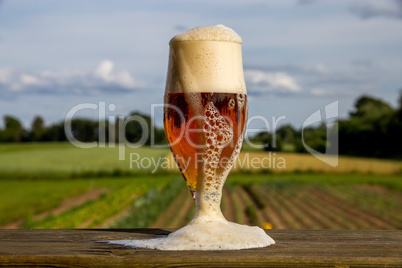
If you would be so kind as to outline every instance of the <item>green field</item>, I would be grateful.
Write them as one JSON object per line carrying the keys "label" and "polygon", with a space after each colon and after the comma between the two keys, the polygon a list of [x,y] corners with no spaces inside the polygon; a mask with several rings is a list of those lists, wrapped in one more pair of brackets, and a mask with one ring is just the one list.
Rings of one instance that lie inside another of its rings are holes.
{"label": "green field", "polygon": [[[0,226],[12,222],[23,219],[24,223],[19,227],[32,228],[75,228],[80,226],[87,221],[92,221],[84,226],[91,227],[96,226],[123,210],[132,205],[135,200],[144,196],[150,191],[160,191],[166,187],[177,175],[171,175],[143,176],[135,178],[131,177],[77,179],[69,180],[42,180],[38,181],[26,180],[0,180]],[[59,207],[63,200],[90,192],[95,189],[102,189],[101,193],[95,200],[87,201],[75,207],[69,207],[68,210],[56,216],[50,214],[37,221],[34,216],[49,210]]]}
{"label": "green field", "polygon": [[[80,149],[66,143],[0,145],[0,228],[83,228],[106,227],[126,228],[135,227],[180,227],[190,220],[194,212],[194,204],[180,174],[175,169],[167,171],[159,166],[168,154],[169,149],[126,148],[125,160],[119,160],[119,148],[104,148]],[[276,228],[383,228],[388,229],[399,228],[400,217],[399,212],[402,207],[402,178],[401,174],[385,174],[350,172],[339,174],[329,172],[296,172],[274,173],[263,170],[238,170],[229,175],[224,192],[222,206],[225,216],[234,221]],[[327,207],[339,212],[339,219],[324,210],[319,215],[318,210]],[[373,159],[356,159],[361,166],[372,166]],[[307,165],[301,161],[307,157],[292,154],[293,159],[297,159],[300,165]],[[382,169],[387,163],[398,166],[401,162],[383,161]],[[130,153],[135,154],[134,165],[130,166]],[[311,211],[311,206],[319,204],[317,208]],[[142,167],[136,166],[142,160]],[[260,156],[260,152],[250,152]],[[367,218],[365,222],[359,218]]]}
{"label": "green field", "polygon": [[[131,148],[125,147],[124,160],[119,160],[119,147],[92,148],[86,149],[79,148],[67,143],[42,143],[34,144],[0,145],[0,176],[3,178],[8,176],[14,178],[18,175],[22,178],[43,177],[52,177],[56,176],[63,177],[68,177],[72,175],[82,176],[95,175],[100,175],[109,176],[115,173],[132,173],[151,172],[158,168],[158,161],[161,162],[169,151],[169,149],[151,149],[147,147],[139,148]],[[144,160],[141,159],[155,159],[155,162]]]}

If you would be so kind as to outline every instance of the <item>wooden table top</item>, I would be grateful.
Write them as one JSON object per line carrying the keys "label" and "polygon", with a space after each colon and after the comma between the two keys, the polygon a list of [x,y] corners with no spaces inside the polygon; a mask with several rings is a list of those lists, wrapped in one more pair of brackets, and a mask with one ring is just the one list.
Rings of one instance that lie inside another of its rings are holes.
{"label": "wooden table top", "polygon": [[0,266],[33,266],[80,267],[158,267],[162,266],[221,267],[347,267],[402,267],[402,231],[360,230],[267,230],[267,233],[278,243],[265,248],[228,251],[164,251],[144,249],[135,249],[103,243],[96,243],[96,241],[128,239],[136,239],[153,238],[157,235],[169,234],[173,230],[157,229],[72,229],[68,230],[0,230]]}

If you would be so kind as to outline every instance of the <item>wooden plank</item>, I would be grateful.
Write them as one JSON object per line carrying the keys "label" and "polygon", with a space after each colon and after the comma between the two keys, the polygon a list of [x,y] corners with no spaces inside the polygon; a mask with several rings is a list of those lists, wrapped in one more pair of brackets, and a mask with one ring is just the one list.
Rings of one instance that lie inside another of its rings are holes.
{"label": "wooden plank", "polygon": [[165,235],[174,230],[150,229],[90,229],[80,230],[73,229],[69,230],[0,230],[0,266],[26,266],[81,267],[154,267],[164,266],[177,267],[182,266],[205,267],[295,267],[359,267],[402,267],[402,231],[356,230],[268,230],[267,233],[276,240],[277,244],[265,248],[233,251],[162,251],[156,250],[134,249],[103,243],[95,243],[99,241],[121,239],[137,239],[152,238],[158,235]]}

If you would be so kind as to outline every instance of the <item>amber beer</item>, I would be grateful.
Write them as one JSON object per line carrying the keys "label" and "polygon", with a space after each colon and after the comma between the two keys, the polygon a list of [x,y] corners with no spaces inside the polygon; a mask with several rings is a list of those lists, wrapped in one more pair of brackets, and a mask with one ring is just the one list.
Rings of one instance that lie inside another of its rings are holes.
{"label": "amber beer", "polygon": [[247,117],[247,105],[246,94],[228,93],[216,93],[208,92],[206,93],[167,93],[165,96],[165,105],[164,121],[165,129],[169,144],[179,167],[190,190],[194,193],[201,184],[207,187],[212,187],[217,189],[221,188],[227,175],[239,153],[244,135]]}

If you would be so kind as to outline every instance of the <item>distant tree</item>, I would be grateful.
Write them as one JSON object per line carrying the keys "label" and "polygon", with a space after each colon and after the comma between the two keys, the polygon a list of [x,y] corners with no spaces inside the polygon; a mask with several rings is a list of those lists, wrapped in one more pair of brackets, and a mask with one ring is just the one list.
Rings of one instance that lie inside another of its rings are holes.
{"label": "distant tree", "polygon": [[[298,138],[296,140],[295,147],[295,151],[300,152],[307,152],[306,147],[306,145],[316,151],[322,153],[326,153],[327,143],[327,127],[325,123],[321,123],[318,127],[314,128],[314,127],[305,128],[305,129],[300,131],[298,134],[299,134]],[[301,132],[302,131],[303,131],[303,137]]]}
{"label": "distant tree", "polygon": [[[142,138],[144,131],[147,131],[146,141],[144,145],[151,145],[151,135],[153,132],[153,144],[166,144],[167,142],[165,133],[163,128],[159,128],[153,125],[150,116],[139,112],[134,112],[129,115],[140,119],[145,122],[144,126],[137,120],[131,120],[127,116],[124,123],[122,119],[118,119],[115,123],[104,121],[100,122],[88,119],[80,118],[71,120],[71,131],[74,138],[79,141],[84,142],[100,141],[100,133],[104,131],[105,135],[105,142],[112,141],[119,142],[119,124],[124,127],[123,131],[127,141],[133,143],[137,142]],[[25,131],[21,123],[17,118],[10,116],[3,117],[5,129],[0,129],[0,142],[40,141],[67,141],[64,121],[47,126],[45,126],[42,116],[37,116],[33,119],[29,132]]]}
{"label": "distant tree", "polygon": [[294,128],[289,124],[287,125],[282,126],[276,131],[276,135],[280,137],[282,139],[283,143],[289,143],[293,144],[294,143],[297,136],[297,130]]}
{"label": "distant tree", "polygon": [[398,105],[399,105],[396,111],[396,115],[397,119],[399,122],[400,123],[402,123],[402,88],[399,93],[400,94],[398,100]]}
{"label": "distant tree", "polygon": [[21,142],[23,138],[24,132],[23,126],[22,125],[20,121],[16,118],[12,116],[8,115],[7,115],[3,117],[4,124],[4,128],[1,132],[0,136],[3,142]]}
{"label": "distant tree", "polygon": [[96,141],[98,138],[99,129],[99,125],[98,122],[87,119],[84,119],[80,118],[78,119],[72,119],[71,122],[71,127],[72,133],[75,139],[82,142],[87,142]]}
{"label": "distant tree", "polygon": [[50,141],[54,142],[59,141],[67,141],[64,128],[64,122],[60,122],[60,123],[53,124],[45,128],[42,136],[42,140],[45,141]]}
{"label": "distant tree", "polygon": [[400,95],[398,101],[399,106],[395,111],[390,118],[387,123],[387,127],[386,131],[387,135],[386,139],[388,142],[387,146],[391,152],[395,157],[402,158],[402,138],[401,140],[402,134],[402,88],[400,91]]}
{"label": "distant tree", "polygon": [[41,116],[36,116],[33,120],[31,126],[30,137],[31,141],[39,141],[41,140],[45,130],[44,120],[43,119]]}
{"label": "distant tree", "polygon": [[[158,144],[167,143],[166,138],[164,130],[160,128],[155,127],[152,123],[151,116],[136,111],[131,113],[130,116],[125,118],[125,137],[128,142],[132,143],[136,143],[140,141],[143,137],[145,131],[149,134],[145,138],[145,145],[151,145],[151,134],[153,133],[154,144]],[[118,125],[123,125],[122,119],[118,120]]]}
{"label": "distant tree", "polygon": [[364,95],[357,100],[355,104],[355,111],[351,112],[350,115],[353,118],[377,118],[390,113],[394,110],[393,109],[390,105],[379,99],[365,95]]}
{"label": "distant tree", "polygon": [[342,120],[339,121],[339,154],[355,155],[369,157],[389,157],[394,155],[393,139],[389,139],[389,130],[395,111],[390,105],[379,99],[367,96],[362,96],[355,102],[355,111],[350,113],[350,119]]}
{"label": "distant tree", "polygon": [[294,151],[297,138],[299,137],[299,134],[297,130],[289,124],[287,125],[282,126],[276,131],[276,135],[277,139],[281,141],[281,150],[288,151]]}
{"label": "distant tree", "polygon": [[7,115],[5,116],[4,117],[4,121],[5,129],[10,129],[17,130],[23,129],[21,122],[16,118],[12,116],[8,115]]}
{"label": "distant tree", "polygon": [[263,131],[258,133],[249,140],[255,143],[259,143],[262,144],[265,151],[281,151],[282,149],[282,141],[280,136],[276,135],[275,136],[271,133],[267,131]]}
{"label": "distant tree", "polygon": [[[124,130],[124,136],[127,141],[131,143],[138,143],[142,139],[144,131],[147,131],[149,136],[150,130],[150,126],[151,118],[147,115],[143,114],[139,112],[132,112],[130,115],[124,118],[124,122],[122,119],[118,119],[119,138],[119,142],[124,142],[121,137],[123,133],[120,132]],[[148,135],[146,138],[146,144],[150,143]],[[146,122],[143,126],[142,121],[141,118]]]}
{"label": "distant tree", "polygon": [[155,126],[154,127],[154,140],[155,144],[166,144],[167,142],[166,133],[165,135],[165,130],[163,128],[159,128]]}

